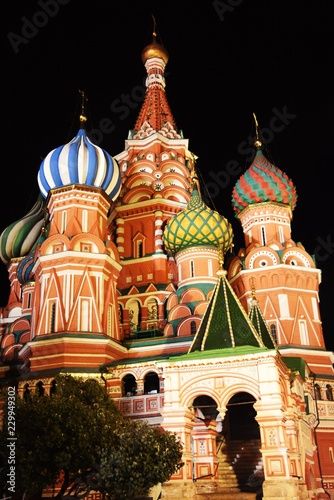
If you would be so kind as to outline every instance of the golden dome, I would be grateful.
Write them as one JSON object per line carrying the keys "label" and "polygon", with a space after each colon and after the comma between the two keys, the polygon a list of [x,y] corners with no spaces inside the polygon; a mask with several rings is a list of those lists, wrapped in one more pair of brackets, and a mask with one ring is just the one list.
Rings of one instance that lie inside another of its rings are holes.
{"label": "golden dome", "polygon": [[167,64],[169,57],[167,50],[159,43],[157,42],[156,38],[156,34],[154,31],[153,35],[153,39],[152,43],[148,45],[143,49],[142,54],[142,58],[143,64],[145,64],[147,60],[156,57],[160,58],[165,62],[163,63]]}

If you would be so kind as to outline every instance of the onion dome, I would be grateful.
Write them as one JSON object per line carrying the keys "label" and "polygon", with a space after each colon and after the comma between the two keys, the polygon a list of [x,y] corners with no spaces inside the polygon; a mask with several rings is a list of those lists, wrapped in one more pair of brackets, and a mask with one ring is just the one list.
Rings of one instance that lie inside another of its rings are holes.
{"label": "onion dome", "polygon": [[29,254],[20,261],[17,267],[16,273],[19,283],[22,284],[26,283],[30,281],[34,281],[34,275],[33,271],[34,261],[34,256],[33,254]]}
{"label": "onion dome", "polygon": [[42,196],[46,198],[50,190],[73,184],[77,184],[101,188],[114,200],[119,193],[121,186],[121,178],[117,162],[104,150],[91,142],[83,128],[80,128],[79,132],[70,142],[51,151],[41,163],[38,175],[38,183]]}
{"label": "onion dome", "polygon": [[292,210],[296,207],[297,196],[295,186],[286,174],[268,161],[259,147],[251,165],[239,179],[234,187],[232,195],[232,205],[235,212],[239,213],[249,205],[267,202],[275,202],[290,205]]}
{"label": "onion dome", "polygon": [[169,221],[165,228],[163,237],[166,250],[174,254],[181,250],[190,247],[208,245],[218,247],[225,254],[232,245],[233,237],[232,228],[228,221],[217,212],[207,207],[202,200],[197,190],[194,189],[190,200],[187,207]]}
{"label": "onion dome", "polygon": [[142,61],[144,65],[148,59],[151,59],[155,57],[161,58],[164,61],[165,65],[167,64],[169,57],[167,50],[160,44],[157,42],[156,38],[156,34],[157,33],[153,32],[153,39],[151,43],[145,47],[142,51]]}
{"label": "onion dome", "polygon": [[0,236],[0,258],[6,265],[11,259],[23,257],[31,252],[39,238],[46,222],[46,215],[44,207],[44,202],[40,196],[39,198],[27,215],[11,224],[4,230]]}

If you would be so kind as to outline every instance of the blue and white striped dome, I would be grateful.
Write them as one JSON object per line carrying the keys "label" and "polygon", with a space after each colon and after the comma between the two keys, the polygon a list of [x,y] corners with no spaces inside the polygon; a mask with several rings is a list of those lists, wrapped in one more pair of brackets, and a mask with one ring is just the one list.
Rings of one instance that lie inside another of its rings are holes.
{"label": "blue and white striped dome", "polygon": [[121,188],[121,176],[117,162],[104,150],[91,142],[84,129],[80,129],[78,133],[70,142],[51,151],[45,158],[41,164],[38,175],[38,183],[42,196],[46,198],[50,190],[73,184],[77,184],[101,188],[109,195],[112,200],[115,200],[119,193]]}

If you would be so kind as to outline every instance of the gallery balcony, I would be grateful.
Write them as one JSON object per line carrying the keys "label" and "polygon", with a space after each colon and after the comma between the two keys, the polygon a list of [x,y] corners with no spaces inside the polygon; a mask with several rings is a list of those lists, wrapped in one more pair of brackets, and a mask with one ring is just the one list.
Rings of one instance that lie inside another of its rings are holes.
{"label": "gallery balcony", "polygon": [[151,391],[151,393],[142,395],[124,396],[119,398],[115,398],[114,401],[118,407],[126,417],[140,419],[144,418],[157,419],[157,424],[161,419],[161,411],[164,405],[164,393],[159,393],[155,391]]}

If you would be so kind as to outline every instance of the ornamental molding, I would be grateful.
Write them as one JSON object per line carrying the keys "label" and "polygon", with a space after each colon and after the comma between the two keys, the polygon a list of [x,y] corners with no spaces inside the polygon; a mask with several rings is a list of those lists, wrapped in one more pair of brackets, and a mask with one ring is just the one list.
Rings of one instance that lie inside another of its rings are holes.
{"label": "ornamental molding", "polygon": [[[163,367],[164,373],[171,372],[177,372],[179,373],[184,371],[201,372],[201,369],[207,375],[208,370],[212,371],[217,370],[221,371],[223,369],[227,372],[235,372],[236,369],[248,368],[250,370],[256,370],[256,366],[260,364],[276,363],[276,353],[271,352],[262,353],[258,355],[254,354],[249,355],[249,358],[241,360],[236,357],[234,361],[222,359],[221,361],[205,359],[204,360],[198,359],[190,361],[178,362],[180,363],[173,362],[170,364],[166,364],[162,361],[159,365]],[[193,377],[190,373],[189,378]],[[243,373],[247,373],[247,371],[243,371]]]}
{"label": "ornamental molding", "polygon": [[258,251],[249,259],[248,268],[251,269],[253,268],[254,262],[257,259],[261,257],[264,257],[271,260],[272,262],[271,266],[272,265],[278,265],[278,261],[274,253],[268,250],[262,250]]}
{"label": "ornamental molding", "polygon": [[310,264],[309,259],[307,259],[307,257],[300,252],[295,250],[289,250],[283,254],[282,259],[283,264],[286,264],[287,259],[292,256],[292,257],[296,257],[296,258],[301,260],[304,263],[305,267],[311,267]]}

